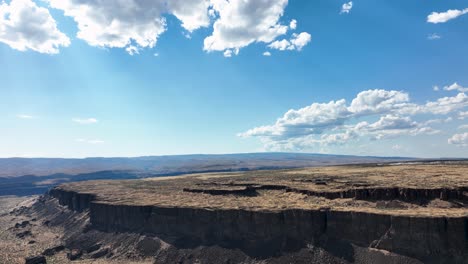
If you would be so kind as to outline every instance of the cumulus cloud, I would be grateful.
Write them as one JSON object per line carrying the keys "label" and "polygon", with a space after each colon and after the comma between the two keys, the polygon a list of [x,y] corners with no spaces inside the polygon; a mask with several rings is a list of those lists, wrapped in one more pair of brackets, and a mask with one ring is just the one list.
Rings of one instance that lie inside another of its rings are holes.
{"label": "cumulus cloud", "polygon": [[451,97],[446,97],[440,98],[435,101],[431,102],[427,102],[424,106],[420,107],[416,107],[410,108],[410,110],[435,114],[447,114],[454,111],[464,108],[468,106],[468,96],[464,93],[459,93],[455,96]]}
{"label": "cumulus cloud", "polygon": [[464,132],[466,133],[456,134],[455,134],[450,138],[448,139],[448,143],[451,144],[456,145],[462,147],[468,147],[468,132]]}
{"label": "cumulus cloud", "polygon": [[357,115],[363,115],[379,113],[386,112],[396,109],[400,109],[408,106],[409,99],[409,95],[406,93],[398,91],[390,91],[379,89],[377,90],[369,90],[361,92],[352,101],[349,110]]}
{"label": "cumulus cloud", "polygon": [[131,54],[136,54],[137,48],[151,48],[155,46],[160,35],[166,31],[166,23],[165,14],[171,14],[178,18],[182,23],[182,27],[190,32],[200,28],[209,26],[210,20],[208,13],[209,1],[205,0],[194,0],[190,1],[176,0],[159,0],[149,1],[145,0],[111,1],[111,2],[100,0],[46,0],[52,8],[58,9],[64,11],[65,16],[73,17],[78,26],[78,30],[77,37],[84,40],[90,45],[99,47],[120,48],[125,48]]}
{"label": "cumulus cloud", "polygon": [[271,53],[267,51],[263,53],[263,56],[271,56]]}
{"label": "cumulus cloud", "polygon": [[274,125],[257,127],[240,134],[241,137],[257,136],[280,137],[294,137],[312,134],[322,134],[324,129],[331,127],[335,127],[343,124],[350,114],[346,106],[345,100],[341,100],[337,101],[332,101],[328,103],[313,103],[312,105],[296,110],[290,110],[284,114],[284,116],[278,119]]}
{"label": "cumulus cloud", "polygon": [[272,49],[275,49],[283,51],[288,50],[297,50],[299,51],[311,41],[311,36],[308,32],[303,32],[299,34],[293,34],[290,40],[288,40],[284,39],[275,41],[269,44],[268,47]]}
{"label": "cumulus cloud", "polygon": [[59,47],[66,47],[70,45],[70,40],[65,34],[58,30],[56,22],[50,14],[48,9],[37,6],[32,0],[13,0],[8,4],[4,2],[0,4],[0,41],[8,45],[13,49],[21,51],[32,50],[40,53],[53,54],[59,53]]}
{"label": "cumulus cloud", "polygon": [[289,41],[285,39],[281,39],[283,40],[278,40],[273,42],[268,45],[269,48],[280,50],[282,51],[287,50],[293,50],[294,48],[290,42],[291,41]]}
{"label": "cumulus cloud", "polygon": [[297,20],[293,19],[290,21],[290,23],[289,28],[293,30],[295,30],[297,27]]}
{"label": "cumulus cloud", "polygon": [[226,57],[232,57],[232,55],[238,55],[239,53],[239,49],[227,49],[229,50],[225,50],[223,54],[225,58]]}
{"label": "cumulus cloud", "polygon": [[445,12],[439,12],[441,13],[436,12],[432,12],[427,18],[427,22],[436,24],[439,23],[444,23],[448,21],[456,18],[460,16],[468,13],[468,8],[466,8],[462,10],[452,9]]}
{"label": "cumulus cloud", "polygon": [[468,88],[464,87],[463,87],[456,82],[451,85],[447,86],[444,87],[444,90],[448,91],[452,91],[456,90],[454,91],[464,92],[468,92]]}
{"label": "cumulus cloud", "polygon": [[389,114],[384,116],[383,116],[376,122],[368,126],[369,130],[373,131],[388,130],[402,130],[414,128],[418,126],[418,124],[410,119],[409,117],[402,117],[394,115]]}
{"label": "cumulus cloud", "polygon": [[[400,91],[376,89],[359,92],[349,105],[345,99],[324,103],[314,103],[303,108],[289,110],[272,125],[258,126],[237,135],[241,137],[259,137],[267,149],[275,150],[285,150],[302,149],[313,146],[344,144],[349,141],[364,138],[372,140],[378,140],[403,136],[430,135],[442,132],[429,125],[440,123],[450,122],[453,118],[433,119],[425,121],[414,121],[411,116],[442,115],[450,113],[468,106],[467,96],[463,93],[450,97],[445,97],[422,104],[412,103],[408,94]],[[372,123],[367,120],[377,118]]]}
{"label": "cumulus cloud", "polygon": [[351,1],[343,4],[341,9],[340,14],[346,13],[346,14],[350,13],[351,10],[353,6],[353,2]]}
{"label": "cumulus cloud", "polygon": [[93,124],[98,123],[98,120],[94,118],[73,118],[72,121],[76,123],[85,125],[89,124]]}
{"label": "cumulus cloud", "polygon": [[182,27],[188,31],[191,32],[200,28],[210,26],[210,18],[209,13],[210,1],[206,0],[192,0],[188,1],[184,0],[166,0],[169,14],[170,12],[179,19],[182,23]]}
{"label": "cumulus cloud", "polygon": [[[239,50],[254,43],[271,43],[281,36],[286,34],[288,30],[296,30],[297,22],[294,18],[288,23],[284,24],[280,21],[289,0],[244,0],[240,1],[218,0],[193,0],[189,1],[179,0],[135,0],[119,1],[87,0],[45,0],[53,8],[62,10],[66,16],[73,18],[78,27],[77,37],[86,41],[89,45],[106,48],[124,48],[130,55],[137,54],[142,48],[153,48],[162,34],[167,30],[166,15],[173,15],[181,21],[181,25],[186,31],[182,33],[188,38],[193,31],[213,25],[212,33],[204,39],[203,49],[208,52],[217,51],[223,52],[224,56],[229,57],[238,54]],[[294,36],[289,40],[291,48],[299,50],[310,41],[310,35],[303,33]]]}
{"label": "cumulus cloud", "polygon": [[458,119],[463,120],[466,118],[468,118],[468,111],[464,111],[466,112],[459,112],[458,115]]}
{"label": "cumulus cloud", "polygon": [[125,48],[131,46],[133,42],[140,47],[153,47],[156,43],[158,38],[166,29],[166,21],[161,15],[165,8],[164,1],[140,1],[136,0],[107,2],[100,0],[48,0],[51,7],[64,11],[65,16],[73,17],[78,27],[77,37],[84,40],[90,45],[99,47],[120,48]]}
{"label": "cumulus cloud", "polygon": [[303,32],[299,34],[293,34],[293,36],[290,42],[295,48],[295,49],[300,51],[305,46],[311,41],[311,36],[310,34],[306,32]]}
{"label": "cumulus cloud", "polygon": [[254,43],[258,42],[269,43],[273,41],[279,36],[286,34],[289,27],[280,23],[280,19],[288,2],[287,0],[260,0],[256,1],[250,0],[240,1],[212,0],[212,6],[214,13],[217,17],[214,23],[212,34],[204,39],[204,50],[209,52],[212,51],[222,51],[240,49]]}
{"label": "cumulus cloud", "polygon": [[127,47],[126,50],[129,55],[133,56],[135,54],[139,54],[139,49],[135,46],[131,45]]}

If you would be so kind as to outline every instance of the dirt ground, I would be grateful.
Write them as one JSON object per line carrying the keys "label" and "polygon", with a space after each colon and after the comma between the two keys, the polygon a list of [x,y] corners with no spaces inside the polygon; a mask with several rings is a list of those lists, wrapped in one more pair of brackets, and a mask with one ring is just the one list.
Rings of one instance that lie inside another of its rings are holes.
{"label": "dirt ground", "polygon": [[[44,224],[44,219],[38,217],[34,214],[30,214],[26,211],[25,213],[15,214],[10,213],[14,208],[18,209],[31,206],[39,196],[15,197],[17,196],[4,196],[0,198],[0,264],[25,264],[25,256],[35,256],[39,255],[47,249],[62,244],[65,232],[64,227],[60,226],[48,226]],[[64,264],[69,263],[86,264],[90,263],[97,264],[108,264],[112,263],[121,264],[148,264],[153,263],[152,259],[135,261],[127,259],[123,260],[113,259],[89,259],[70,261],[66,255],[66,251],[62,251],[52,256],[46,257],[48,264]],[[23,234],[20,238],[17,234]],[[16,223],[21,226],[15,227]],[[23,228],[22,223],[25,223]]]}

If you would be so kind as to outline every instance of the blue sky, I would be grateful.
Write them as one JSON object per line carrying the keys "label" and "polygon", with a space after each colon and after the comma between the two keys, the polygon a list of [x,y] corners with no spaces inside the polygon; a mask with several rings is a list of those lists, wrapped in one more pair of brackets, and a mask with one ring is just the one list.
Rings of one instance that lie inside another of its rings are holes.
{"label": "blue sky", "polygon": [[0,109],[1,120],[0,156],[55,157],[128,156],[203,153],[225,153],[271,151],[284,151],[368,155],[435,157],[468,157],[468,45],[468,1],[405,0],[384,1],[366,0],[345,1],[325,0],[310,1],[262,0],[252,1],[198,0],[187,6],[187,1],[152,1],[152,6],[145,1],[131,0],[100,6],[100,1],[82,0],[11,0],[0,4]]}

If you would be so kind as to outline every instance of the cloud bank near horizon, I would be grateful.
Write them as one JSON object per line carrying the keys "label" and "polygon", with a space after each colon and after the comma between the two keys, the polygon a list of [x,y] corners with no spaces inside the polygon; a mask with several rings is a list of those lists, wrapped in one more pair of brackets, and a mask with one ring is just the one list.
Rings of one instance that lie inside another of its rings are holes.
{"label": "cloud bank near horizon", "polygon": [[[340,145],[363,139],[375,141],[406,136],[427,135],[433,135],[446,132],[432,127],[436,124],[452,122],[455,118],[463,119],[466,112],[462,111],[468,107],[468,96],[462,86],[455,83],[443,89],[447,91],[458,91],[456,95],[441,97],[436,100],[420,104],[412,102],[408,93],[401,91],[377,89],[362,91],[349,103],[344,99],[333,100],[327,103],[315,102],[308,106],[298,109],[292,109],[288,111],[273,124],[255,127],[237,135],[245,139],[251,137],[260,139],[266,150],[285,151],[316,149],[326,146],[335,145]],[[446,141],[450,144],[466,147],[467,133],[454,135]]]}

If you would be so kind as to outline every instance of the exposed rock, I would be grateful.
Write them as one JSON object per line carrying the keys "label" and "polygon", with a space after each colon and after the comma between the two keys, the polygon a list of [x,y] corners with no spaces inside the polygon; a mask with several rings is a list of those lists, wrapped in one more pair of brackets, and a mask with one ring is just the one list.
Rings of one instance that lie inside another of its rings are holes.
{"label": "exposed rock", "polygon": [[24,228],[29,225],[30,225],[30,222],[28,221],[24,221],[20,223],[16,223],[15,226],[15,228]]}
{"label": "exposed rock", "polygon": [[[316,179],[312,176],[292,174],[293,180],[290,175],[269,175],[265,172],[241,180],[211,177],[209,181],[192,178],[186,180],[114,182],[105,184],[89,183],[77,183],[55,188],[49,192],[52,199],[76,212],[84,212],[89,218],[89,229],[107,233],[130,233],[155,235],[137,240],[136,249],[144,256],[154,256],[162,263],[212,263],[205,260],[212,255],[213,263],[242,262],[248,263],[254,259],[268,263],[273,259],[282,261],[276,263],[292,263],[310,260],[316,263],[354,263],[358,258],[364,263],[467,263],[468,247],[467,186],[457,183],[450,187],[445,183],[435,182],[431,188],[424,188],[428,177],[418,184],[411,178],[412,187],[401,186],[398,173],[392,180],[398,184],[383,185],[388,179],[374,171],[370,180],[365,171],[360,175],[318,175]],[[100,258],[113,253],[107,248],[92,251],[90,257]],[[444,210],[453,208],[435,200],[446,201],[452,204],[459,203],[461,207],[454,207],[452,212]],[[462,165],[458,170],[460,178],[466,177],[466,166]],[[428,204],[437,208],[439,203],[444,206],[436,214]],[[162,247],[159,239],[170,245],[169,249]],[[406,175],[405,180],[411,179]]]}
{"label": "exposed rock", "polygon": [[86,252],[89,253],[93,252],[100,249],[101,248],[101,244],[97,243],[99,244],[94,244],[86,248],[85,249]]}
{"label": "exposed rock", "polygon": [[23,239],[26,237],[27,237],[32,235],[31,231],[28,230],[28,231],[21,232],[16,234],[17,237]]}
{"label": "exposed rock", "polygon": [[156,255],[161,246],[161,242],[158,240],[154,238],[148,237],[143,237],[137,244],[137,248],[138,252],[142,254],[144,256],[152,256]]}
{"label": "exposed rock", "polygon": [[67,258],[72,261],[75,260],[80,259],[83,254],[82,250],[78,249],[72,249],[71,251],[67,253]]}
{"label": "exposed rock", "polygon": [[46,258],[43,256],[32,256],[34,257],[29,257],[25,259],[25,264],[47,264]]}
{"label": "exposed rock", "polygon": [[45,256],[52,256],[59,252],[63,251],[66,248],[62,245],[61,245],[54,247],[46,249],[47,250],[44,250],[42,254]]}
{"label": "exposed rock", "polygon": [[110,252],[109,248],[105,248],[101,249],[94,253],[89,256],[94,259],[95,259],[103,257],[109,254]]}
{"label": "exposed rock", "polygon": [[376,203],[376,207],[378,208],[395,209],[405,209],[409,207],[405,205],[405,204],[401,202],[396,200],[391,200],[393,201],[379,201]]}
{"label": "exposed rock", "polygon": [[[431,254],[428,249],[434,248],[439,256],[467,256],[468,242],[465,235],[468,231],[468,220],[464,218],[433,218],[380,215],[369,213],[325,211],[287,210],[276,212],[255,212],[239,210],[221,210],[217,211],[189,208],[163,208],[143,206],[128,206],[88,202],[91,224],[96,228],[108,231],[127,231],[169,234],[180,237],[177,245],[188,246],[199,244],[216,244],[230,248],[239,248],[248,254],[255,257],[273,256],[275,252],[292,251],[302,248],[307,241],[318,241],[324,236],[336,240],[344,240],[362,246],[370,245],[374,241],[380,241],[375,247],[425,260]],[[84,204],[79,204],[78,208],[84,208]],[[69,194],[63,193],[59,197],[67,196]],[[56,189],[55,193],[62,192]],[[80,196],[75,193],[71,196]]]}

